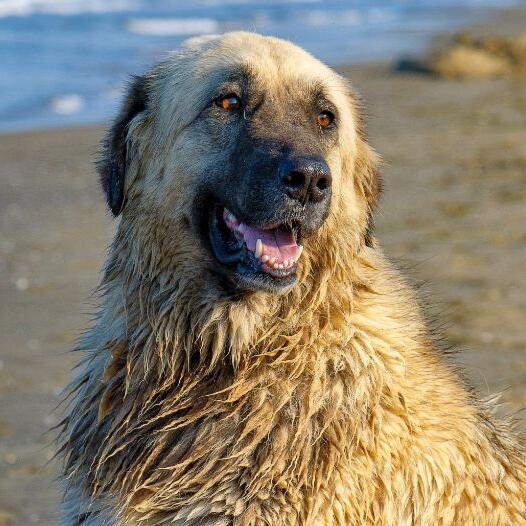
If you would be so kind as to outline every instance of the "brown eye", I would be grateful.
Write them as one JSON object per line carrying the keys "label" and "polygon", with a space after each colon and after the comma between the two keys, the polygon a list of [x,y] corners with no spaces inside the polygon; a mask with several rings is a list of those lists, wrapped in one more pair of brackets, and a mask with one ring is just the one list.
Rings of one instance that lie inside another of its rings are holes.
{"label": "brown eye", "polygon": [[223,109],[231,111],[239,108],[241,104],[240,98],[234,94],[230,94],[223,97],[221,97],[215,100],[215,105]]}
{"label": "brown eye", "polygon": [[316,120],[317,124],[322,128],[325,128],[329,126],[334,120],[334,116],[331,112],[327,111],[323,111],[318,114]]}

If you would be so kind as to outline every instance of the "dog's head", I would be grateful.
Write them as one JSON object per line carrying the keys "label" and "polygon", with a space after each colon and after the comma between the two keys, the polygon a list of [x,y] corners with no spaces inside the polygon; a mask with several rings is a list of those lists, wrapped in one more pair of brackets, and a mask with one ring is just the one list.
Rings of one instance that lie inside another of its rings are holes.
{"label": "dog's head", "polygon": [[163,267],[183,265],[201,269],[216,277],[223,288],[237,292],[246,291],[287,292],[308,270],[323,266],[323,253],[333,254],[340,246],[355,249],[370,241],[371,213],[380,190],[375,155],[366,144],[357,99],[343,78],[299,48],[283,40],[246,33],[230,34],[193,39],[132,83],[120,113],[106,139],[99,167],[102,183],[113,215],[123,214],[128,228],[136,229],[138,238],[145,235],[152,250],[162,243]]}

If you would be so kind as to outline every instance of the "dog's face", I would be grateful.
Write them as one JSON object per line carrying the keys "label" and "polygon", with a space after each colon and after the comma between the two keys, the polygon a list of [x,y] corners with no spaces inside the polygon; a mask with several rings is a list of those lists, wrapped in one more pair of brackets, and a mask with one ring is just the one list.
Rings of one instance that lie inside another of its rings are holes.
{"label": "dog's face", "polygon": [[[173,243],[163,245],[173,248],[174,263],[206,266],[212,274],[219,276],[222,286],[233,291],[259,291],[282,293],[296,284],[304,244],[315,243],[328,219],[339,222],[345,214],[353,221],[343,221],[342,227],[348,224],[365,236],[378,187],[371,154],[363,142],[353,95],[343,79],[302,50],[284,41],[246,33],[233,33],[217,37],[207,37],[189,41],[183,50],[168,57],[143,77],[137,78],[128,95],[121,113],[107,139],[104,155],[99,165],[104,186],[112,212],[128,214],[136,224],[152,217],[159,223],[172,225]],[[356,168],[361,166],[367,180],[361,180]]]}

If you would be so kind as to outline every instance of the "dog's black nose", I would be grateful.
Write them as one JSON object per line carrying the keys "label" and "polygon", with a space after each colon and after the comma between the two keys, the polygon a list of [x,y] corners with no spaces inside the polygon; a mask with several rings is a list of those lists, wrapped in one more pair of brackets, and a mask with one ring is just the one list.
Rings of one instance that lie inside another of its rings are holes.
{"label": "dog's black nose", "polygon": [[315,202],[319,202],[329,196],[332,182],[332,179],[329,167],[325,161],[319,158],[305,157],[297,157],[282,160],[278,168],[278,175],[286,190],[289,196],[300,201],[305,202],[310,201]]}

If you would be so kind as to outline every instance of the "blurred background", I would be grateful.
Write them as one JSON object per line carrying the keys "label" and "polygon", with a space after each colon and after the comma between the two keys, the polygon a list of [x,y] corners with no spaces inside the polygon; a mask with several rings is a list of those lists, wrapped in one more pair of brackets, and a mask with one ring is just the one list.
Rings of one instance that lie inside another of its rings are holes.
{"label": "blurred background", "polygon": [[190,35],[238,30],[250,30],[290,39],[332,65],[390,59],[422,49],[429,43],[431,37],[442,32],[452,32],[467,24],[487,20],[497,8],[519,3],[499,0],[396,0],[392,1],[300,0],[200,0],[192,2],[175,0],[0,0],[0,132],[100,122],[114,110],[126,74],[139,72],[168,49],[172,49]]}
{"label": "blurred background", "polygon": [[[378,236],[389,254],[420,288],[421,300],[446,344],[462,351],[452,359],[464,367],[469,380],[483,397],[501,390],[507,411],[519,412],[526,402],[526,2],[495,0],[266,0],[0,0],[0,307],[0,525],[56,524],[60,492],[55,482],[57,471],[49,429],[60,420],[60,411],[54,411],[77,357],[68,353],[96,310],[95,286],[114,227],[99,190],[93,162],[105,126],[118,105],[128,76],[139,72],[189,36],[243,29],[291,39],[349,77],[368,105],[370,141],[383,157],[386,189],[378,217]],[[525,413],[516,413],[524,426]]]}

